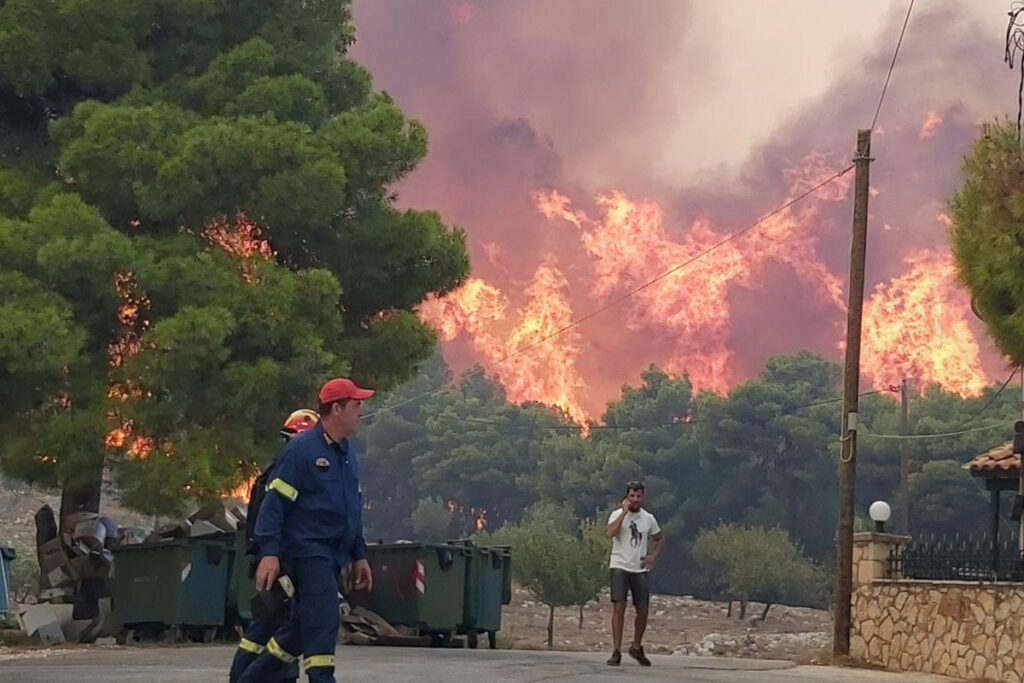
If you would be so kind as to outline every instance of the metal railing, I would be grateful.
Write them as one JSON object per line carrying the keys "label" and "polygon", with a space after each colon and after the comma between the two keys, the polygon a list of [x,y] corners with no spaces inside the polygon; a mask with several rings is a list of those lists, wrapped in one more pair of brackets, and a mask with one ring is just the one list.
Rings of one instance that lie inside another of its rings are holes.
{"label": "metal railing", "polygon": [[995,544],[987,537],[949,538],[938,538],[932,537],[892,548],[888,559],[887,578],[898,579],[979,581],[1024,581],[1024,553],[1019,549],[1015,540],[1002,540]]}

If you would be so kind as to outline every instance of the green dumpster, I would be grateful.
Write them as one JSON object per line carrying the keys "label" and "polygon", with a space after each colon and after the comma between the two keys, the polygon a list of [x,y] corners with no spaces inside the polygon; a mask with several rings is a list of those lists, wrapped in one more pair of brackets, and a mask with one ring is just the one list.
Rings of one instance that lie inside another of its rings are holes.
{"label": "green dumpster", "polygon": [[468,548],[446,544],[403,543],[370,545],[367,550],[367,558],[372,568],[374,577],[372,592],[354,594],[350,601],[353,606],[361,606],[376,613],[393,625],[405,625],[421,633],[438,636],[441,641],[448,640],[463,620],[467,563],[470,552]]}
{"label": "green dumpster", "polygon": [[16,557],[16,552],[13,548],[5,546],[0,546],[0,616],[1,616],[11,611],[12,600],[11,599],[10,564]]}
{"label": "green dumpster", "polygon": [[466,547],[470,552],[468,570],[466,576],[464,610],[463,619],[458,628],[458,633],[467,635],[469,647],[476,648],[479,634],[486,633],[492,650],[496,647],[496,634],[501,628],[502,606],[511,603],[510,547],[506,546],[490,546],[476,545],[470,539],[451,542]]}
{"label": "green dumpster", "polygon": [[114,573],[111,585],[114,618],[118,628],[120,640],[124,640],[130,632],[158,635],[170,628],[179,638],[188,634],[191,638],[208,642],[215,636],[218,628],[224,625],[229,571],[233,551],[223,541],[186,538],[157,542],[122,546],[114,549]]}

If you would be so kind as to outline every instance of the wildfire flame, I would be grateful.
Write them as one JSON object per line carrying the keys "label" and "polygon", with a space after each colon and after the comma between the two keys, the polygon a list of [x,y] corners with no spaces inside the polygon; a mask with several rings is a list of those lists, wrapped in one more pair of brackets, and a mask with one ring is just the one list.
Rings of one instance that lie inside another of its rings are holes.
{"label": "wildfire flame", "polygon": [[262,229],[243,212],[237,212],[233,219],[229,221],[223,217],[212,220],[204,226],[203,234],[208,240],[228,253],[244,258],[259,257],[266,259],[273,257],[274,253],[268,241],[262,238]]}
{"label": "wildfire flame", "polygon": [[[151,303],[147,295],[141,291],[134,271],[122,271],[115,274],[114,286],[120,302],[117,314],[117,336],[108,347],[108,365],[112,368],[122,367],[125,361],[141,349],[141,337],[151,323],[140,315]],[[114,425],[105,437],[105,445],[108,450],[118,450],[127,447],[125,453],[130,457],[139,459],[147,457],[153,449],[153,439],[147,436],[135,434],[133,422],[121,417],[115,407],[107,416]],[[107,396],[116,404],[141,398],[142,390],[130,382],[111,382],[107,389]]]}
{"label": "wildfire flame", "polygon": [[255,283],[258,278],[254,264],[255,260],[266,260],[274,257],[274,252],[267,240],[263,238],[261,228],[244,213],[239,210],[230,221],[223,217],[211,220],[204,226],[203,235],[207,240],[227,253],[236,256],[241,260],[242,276],[246,282]]}
{"label": "wildfire flame", "polygon": [[923,122],[919,132],[919,140],[925,140],[933,136],[938,128],[943,122],[943,119],[941,115],[934,111],[930,111]]}
{"label": "wildfire flame", "polygon": [[126,452],[130,457],[138,459],[144,459],[149,456],[153,449],[155,442],[153,438],[146,436],[136,436],[133,440],[131,445]]}
{"label": "wildfire flame", "polygon": [[435,327],[443,340],[452,341],[464,332],[470,337],[478,350],[485,351],[499,343],[498,338],[491,331],[495,323],[505,319],[509,305],[507,298],[495,287],[478,278],[471,278],[462,287],[441,299],[429,299],[420,308],[420,316]]}
{"label": "wildfire flame", "polygon": [[532,198],[537,209],[548,219],[560,218],[575,225],[578,229],[583,230],[583,224],[587,219],[586,215],[581,211],[571,209],[571,200],[557,191],[553,190],[534,192]]}
{"label": "wildfire flame", "polygon": [[[506,342],[498,335],[500,324],[508,319],[508,299],[494,286],[475,278],[442,299],[431,299],[420,308],[420,317],[438,329],[443,340],[451,341],[463,333],[470,339],[475,349],[494,365],[493,370],[505,386],[510,400],[517,402],[534,401],[560,407],[577,422],[585,422],[588,416],[578,402],[578,392],[584,385],[576,366],[580,351],[578,332],[571,330],[545,343],[538,342],[573,322],[573,314],[567,298],[568,281],[550,256],[537,270],[530,285],[525,289],[526,304],[517,311],[518,323],[510,330]],[[507,358],[510,354],[532,345],[530,351]]]}
{"label": "wildfire flame", "polygon": [[122,271],[115,274],[114,288],[120,302],[117,314],[117,337],[108,347],[108,365],[114,368],[121,367],[126,359],[139,351],[141,347],[140,337],[149,326],[149,321],[140,317],[140,311],[150,305],[150,300],[139,288],[134,271]]}
{"label": "wildfire flame", "polygon": [[[670,372],[687,371],[695,386],[722,392],[733,382],[729,372],[730,351],[726,348],[729,318],[726,296],[729,282],[747,283],[749,265],[734,245],[728,244],[675,277],[662,280],[636,294],[630,302],[626,322],[630,329],[662,330],[677,338],[675,348],[665,364]],[[616,293],[636,288],[678,264],[691,258],[721,238],[704,218],[692,225],[684,243],[673,242],[665,233],[662,210],[654,202],[631,199],[620,192],[598,195],[597,202],[604,212],[604,218],[582,234],[583,247],[591,257],[595,278],[591,292],[598,300],[606,300]]]}
{"label": "wildfire flame", "polygon": [[105,444],[108,449],[118,449],[124,446],[130,434],[130,427],[127,421],[124,425],[116,427],[109,432],[105,438]]}
{"label": "wildfire flame", "polygon": [[898,385],[903,378],[916,378],[921,386],[937,382],[946,389],[967,396],[977,396],[990,382],[980,365],[980,348],[968,323],[970,304],[968,294],[957,285],[955,265],[948,251],[922,250],[911,253],[906,259],[910,271],[886,283],[877,284],[864,310],[862,372],[876,388]]}
{"label": "wildfire flame", "polygon": [[257,469],[248,479],[226,493],[224,497],[227,498],[237,499],[247,504],[250,499],[252,489],[260,473]]}
{"label": "wildfire flame", "polygon": [[[731,314],[728,297],[731,286],[754,286],[753,274],[771,260],[791,265],[800,278],[830,301],[842,306],[842,282],[817,258],[815,238],[809,229],[822,201],[841,201],[849,190],[849,181],[845,176],[827,187],[800,209],[787,209],[762,222],[758,231],[721,246],[670,277],[659,280],[632,296],[626,325],[635,330],[660,330],[675,342],[674,351],[664,365],[669,372],[688,374],[695,387],[723,393],[738,379],[733,375],[731,353],[727,346]],[[601,301],[619,292],[640,287],[682,263],[686,263],[721,242],[725,236],[705,216],[694,222],[680,242],[670,238],[664,226],[664,214],[658,205],[648,200],[635,200],[618,191],[597,196],[597,202],[605,214],[600,221],[592,221],[581,211],[573,210],[568,199],[556,191],[534,193],[534,203],[544,216],[564,219],[581,229],[583,247],[591,257],[595,276],[592,294]],[[836,173],[824,153],[814,152],[784,174],[794,198]]]}

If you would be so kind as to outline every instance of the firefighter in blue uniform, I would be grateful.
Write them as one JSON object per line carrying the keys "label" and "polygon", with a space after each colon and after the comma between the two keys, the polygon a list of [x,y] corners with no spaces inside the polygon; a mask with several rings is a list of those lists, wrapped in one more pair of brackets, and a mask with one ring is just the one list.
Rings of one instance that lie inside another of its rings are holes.
{"label": "firefighter in blue uniform", "polygon": [[[261,654],[265,651],[267,643],[279,627],[278,624],[253,619],[246,630],[233,659],[229,675],[229,683],[237,683],[245,669]],[[314,426],[319,418],[316,412],[306,409],[299,409],[290,414],[284,423],[280,432],[286,444],[292,438]],[[297,662],[284,670],[280,679],[286,683],[294,683],[299,678]]]}
{"label": "firefighter in blue uniform", "polygon": [[243,673],[238,683],[261,683],[279,680],[282,669],[301,658],[310,683],[334,683],[334,655],[340,623],[337,594],[340,569],[351,560],[352,583],[356,590],[371,590],[372,574],[366,558],[366,545],[363,536],[358,464],[350,436],[356,432],[362,413],[362,402],[372,396],[374,391],[358,388],[350,379],[338,378],[328,381],[319,392],[320,422],[289,442],[278,459],[257,518],[255,532],[260,558],[255,577],[257,590],[268,590],[282,573],[282,563],[296,589],[291,620],[267,642],[266,649]]}

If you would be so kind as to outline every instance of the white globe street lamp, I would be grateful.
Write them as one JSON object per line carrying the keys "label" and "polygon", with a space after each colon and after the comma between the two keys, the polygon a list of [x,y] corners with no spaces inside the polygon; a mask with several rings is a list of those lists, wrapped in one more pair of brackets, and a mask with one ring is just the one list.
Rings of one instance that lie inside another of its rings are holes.
{"label": "white globe street lamp", "polygon": [[891,509],[888,503],[881,501],[876,501],[870,505],[868,513],[870,518],[875,524],[875,532],[884,532],[884,524],[891,518]]}

